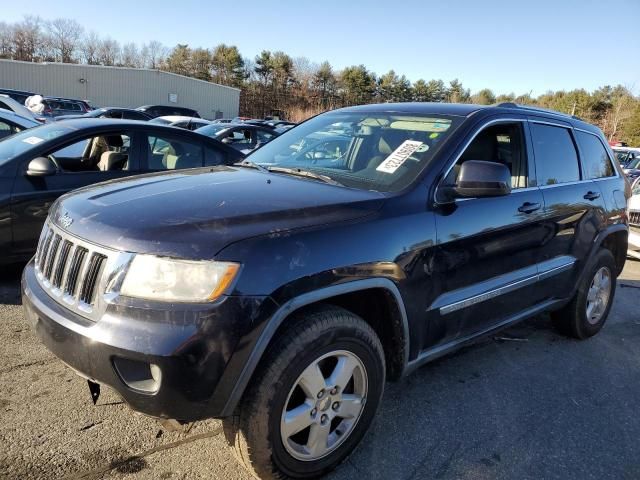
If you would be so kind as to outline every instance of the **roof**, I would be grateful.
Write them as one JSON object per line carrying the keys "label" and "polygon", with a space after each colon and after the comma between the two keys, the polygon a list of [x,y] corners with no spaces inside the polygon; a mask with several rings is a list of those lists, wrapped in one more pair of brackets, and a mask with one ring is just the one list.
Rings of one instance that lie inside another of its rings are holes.
{"label": "roof", "polygon": [[406,103],[388,103],[363,105],[343,108],[335,111],[352,112],[378,112],[412,114],[436,114],[467,117],[480,111],[488,115],[492,113],[507,113],[540,116],[568,123],[574,127],[600,134],[600,129],[574,116],[555,111],[532,106],[523,105],[512,103],[503,103],[495,105],[484,105],[429,102],[408,102]]}
{"label": "roof", "polygon": [[31,127],[41,125],[32,118],[25,117],[18,114],[10,110],[5,109],[0,107],[0,117],[18,123],[23,126],[27,126]]}
{"label": "roof", "polygon": [[342,108],[336,111],[355,112],[388,112],[424,114],[439,114],[448,115],[467,116],[476,111],[487,107],[479,105],[469,104],[440,103],[424,102],[409,102],[407,103],[393,103],[371,104]]}

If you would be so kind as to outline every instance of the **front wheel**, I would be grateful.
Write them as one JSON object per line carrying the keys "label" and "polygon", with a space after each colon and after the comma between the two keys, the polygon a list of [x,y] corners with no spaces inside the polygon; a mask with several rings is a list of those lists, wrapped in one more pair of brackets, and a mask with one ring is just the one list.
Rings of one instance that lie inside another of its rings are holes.
{"label": "front wheel", "polygon": [[314,478],[330,471],[346,458],[365,434],[375,414],[382,395],[385,377],[384,353],[379,340],[372,328],[360,318],[345,310],[333,307],[324,307],[297,317],[268,350],[235,416],[225,421],[225,432],[237,456],[250,472],[259,478]]}
{"label": "front wheel", "polygon": [[566,335],[579,339],[585,339],[598,333],[603,326],[609,314],[615,294],[616,280],[615,274],[616,268],[615,260],[611,252],[606,249],[601,249],[595,256],[577,289],[575,296],[567,306],[562,309],[552,313],[552,318],[558,330]]}

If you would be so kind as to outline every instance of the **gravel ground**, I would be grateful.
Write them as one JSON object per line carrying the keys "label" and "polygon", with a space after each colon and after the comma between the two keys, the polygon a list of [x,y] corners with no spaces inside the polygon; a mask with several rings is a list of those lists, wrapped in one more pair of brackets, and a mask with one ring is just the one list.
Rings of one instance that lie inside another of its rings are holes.
{"label": "gravel ground", "polygon": [[[636,479],[640,478],[640,336],[640,262],[629,260],[618,285],[617,298],[607,325],[599,335],[583,343],[563,338],[552,331],[547,316],[537,317],[422,368],[399,383],[387,385],[383,405],[370,432],[355,453],[330,478],[334,480],[357,478],[392,479]],[[3,271],[0,283],[0,479],[249,479],[226,447],[219,421],[202,422],[183,432],[168,432],[156,421],[133,413],[113,392],[105,388],[96,407],[92,406],[86,383],[55,359],[36,339],[25,322],[18,294],[19,271]]]}

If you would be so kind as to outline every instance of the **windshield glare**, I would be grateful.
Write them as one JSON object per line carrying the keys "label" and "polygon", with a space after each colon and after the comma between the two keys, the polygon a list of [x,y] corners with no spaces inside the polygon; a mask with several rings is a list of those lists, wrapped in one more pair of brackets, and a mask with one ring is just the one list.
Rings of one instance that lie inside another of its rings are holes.
{"label": "windshield glare", "polygon": [[0,166],[26,151],[45,141],[57,138],[69,132],[70,129],[59,124],[54,123],[28,129],[9,137],[0,142]]}
{"label": "windshield glare", "polygon": [[290,168],[297,168],[327,176],[345,186],[380,191],[397,191],[409,185],[430,162],[437,147],[447,138],[460,122],[458,117],[439,115],[422,116],[413,114],[337,112],[324,114],[314,118],[281,135],[248,156],[251,161],[266,167],[276,166]]}
{"label": "windshield glare", "polygon": [[638,169],[640,166],[640,157],[639,157],[628,162],[624,167],[624,168],[629,169]]}
{"label": "windshield glare", "polygon": [[214,124],[210,125],[207,125],[194,130],[198,133],[209,136],[213,137],[230,128],[228,124]]}

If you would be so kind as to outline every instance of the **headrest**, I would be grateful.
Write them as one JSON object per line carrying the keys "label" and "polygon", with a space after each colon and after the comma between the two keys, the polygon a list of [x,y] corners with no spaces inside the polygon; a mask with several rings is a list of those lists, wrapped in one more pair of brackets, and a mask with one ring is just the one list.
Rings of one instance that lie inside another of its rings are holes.
{"label": "headrest", "polygon": [[113,135],[109,136],[104,136],[107,145],[110,147],[122,147],[123,145],[123,141],[122,136],[118,135]]}

